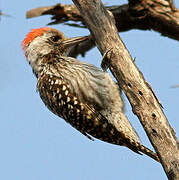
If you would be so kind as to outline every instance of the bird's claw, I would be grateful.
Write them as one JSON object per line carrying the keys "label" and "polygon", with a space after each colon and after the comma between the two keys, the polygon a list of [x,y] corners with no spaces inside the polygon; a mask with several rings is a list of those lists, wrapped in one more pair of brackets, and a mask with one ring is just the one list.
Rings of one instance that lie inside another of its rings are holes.
{"label": "bird's claw", "polygon": [[[110,49],[106,51],[103,55],[101,63],[101,69],[102,67],[103,71],[106,71],[109,67],[109,60],[107,59],[110,59],[112,54],[111,50],[112,52],[112,48],[110,48]],[[109,57],[108,58],[108,53],[111,52]]]}

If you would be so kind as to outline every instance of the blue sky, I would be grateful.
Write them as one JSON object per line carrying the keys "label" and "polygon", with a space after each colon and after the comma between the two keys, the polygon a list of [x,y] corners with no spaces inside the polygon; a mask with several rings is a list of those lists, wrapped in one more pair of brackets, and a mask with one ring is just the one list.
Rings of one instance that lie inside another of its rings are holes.
{"label": "blue sky", "polygon": [[[31,69],[26,60],[21,49],[21,42],[30,29],[44,26],[50,21],[50,16],[44,16],[37,18],[26,20],[25,15],[26,11],[32,8],[55,4],[59,2],[71,4],[70,0],[56,1],[45,0],[13,1],[0,0],[0,8],[3,12],[12,16],[11,18],[1,17],[0,23],[1,31],[0,35],[1,43],[0,48],[1,52],[0,57],[0,112],[1,116],[0,125],[0,179],[7,180],[93,180],[99,179],[104,180],[129,179],[127,180],[140,179],[167,179],[160,164],[145,156],[137,155],[126,148],[105,143],[98,140],[90,141],[69,125],[63,120],[54,115],[45,107],[36,91],[36,79],[33,75]],[[178,109],[179,103],[179,89],[175,89],[171,88],[172,85],[179,84],[179,47],[177,41],[161,36],[158,32],[133,30],[128,32],[120,33],[123,40],[130,52],[132,57],[136,57],[136,64],[143,73],[145,78],[152,86],[164,108],[164,111],[170,123],[178,135],[179,129],[178,122],[179,113]],[[148,147],[152,148],[137,118],[131,112],[131,108],[126,99],[126,113],[139,134],[143,143]],[[56,25],[52,27],[62,30],[68,37],[88,34],[88,30],[75,28],[62,25]],[[94,64],[99,67],[101,58],[100,54],[96,48],[87,53],[86,58],[78,57],[80,59]],[[115,4],[114,0],[109,1],[105,0],[104,3],[111,2],[107,5]],[[178,8],[179,2],[175,1]],[[121,0],[121,4],[127,2]]]}

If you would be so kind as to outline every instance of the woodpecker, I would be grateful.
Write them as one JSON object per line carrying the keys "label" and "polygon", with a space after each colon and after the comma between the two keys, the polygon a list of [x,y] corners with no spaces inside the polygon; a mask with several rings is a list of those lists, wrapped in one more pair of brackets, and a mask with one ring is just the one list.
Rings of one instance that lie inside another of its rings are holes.
{"label": "woodpecker", "polygon": [[124,103],[121,96],[121,91],[119,87],[112,79],[109,74],[90,64],[82,62],[74,58],[68,56],[71,49],[75,45],[87,40],[88,36],[72,38],[67,39],[63,33],[55,29],[47,27],[37,29],[33,29],[25,38],[22,43],[23,50],[28,61],[31,66],[33,71],[37,78],[37,89],[42,100],[49,110],[58,116],[62,118],[68,123],[79,131],[91,140],[93,140],[93,137],[112,144],[124,146],[139,154],[143,153],[159,162],[158,155],[140,143],[140,140],[138,135],[128,120],[124,112]]}

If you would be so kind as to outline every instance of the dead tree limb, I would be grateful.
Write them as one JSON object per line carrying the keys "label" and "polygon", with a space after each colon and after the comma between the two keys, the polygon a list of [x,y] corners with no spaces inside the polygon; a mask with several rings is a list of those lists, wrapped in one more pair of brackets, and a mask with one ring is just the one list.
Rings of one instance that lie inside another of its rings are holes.
{"label": "dead tree limb", "polygon": [[[175,8],[172,0],[129,0],[129,3],[121,6],[115,6],[105,7],[113,13],[116,23],[119,32],[126,31],[133,29],[148,30],[153,30],[158,32],[162,35],[179,41],[179,10]],[[52,15],[52,20],[53,20],[50,24],[54,24],[68,22],[68,21],[81,22],[81,25],[77,24],[68,23],[68,25],[71,25],[79,27],[85,25],[84,21],[76,7],[73,5],[56,4],[58,5],[32,9],[27,12],[26,17],[29,18],[48,14]]]}
{"label": "dead tree limb", "polygon": [[95,42],[91,36],[90,36],[87,40],[81,43],[74,46],[71,50],[69,54],[70,57],[76,57],[80,54],[84,57],[86,52],[90,50],[91,48],[95,47]]}
{"label": "dead tree limb", "polygon": [[86,24],[95,40],[98,47],[102,55],[110,49],[111,49],[110,53],[107,53],[108,64],[111,71],[125,93],[132,107],[133,113],[137,115],[159,157],[169,180],[179,180],[179,145],[174,131],[169,124],[161,108],[161,106],[154,92],[150,86],[145,80],[142,74],[134,63],[128,51],[119,36],[114,22],[109,14],[103,5],[100,0],[73,0],[73,1],[83,16]]}

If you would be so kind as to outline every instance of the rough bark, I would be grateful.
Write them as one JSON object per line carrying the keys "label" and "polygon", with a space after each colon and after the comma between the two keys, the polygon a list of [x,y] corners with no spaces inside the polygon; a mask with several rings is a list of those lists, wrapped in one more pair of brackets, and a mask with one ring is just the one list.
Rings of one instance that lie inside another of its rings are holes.
{"label": "rough bark", "polygon": [[[121,6],[111,6],[106,8],[112,12],[116,21],[116,25],[119,32],[123,31],[127,31],[132,29],[149,30],[153,30],[159,32],[164,36],[177,40],[179,40],[179,10],[175,8],[172,0],[129,0],[129,3]],[[26,17],[29,18],[47,14],[53,15],[52,20],[53,20],[50,24],[54,24],[67,22],[69,21],[80,22],[83,24],[77,24],[67,23],[70,25],[80,27],[84,27],[84,21],[76,7],[73,5],[56,4],[58,5],[39,8],[32,9],[27,12]]]}
{"label": "rough bark", "polygon": [[134,62],[125,46],[119,36],[114,22],[111,17],[102,4],[100,0],[73,0],[80,12],[82,14],[86,24],[95,40],[98,47],[102,54],[110,50],[106,55],[107,60],[105,60],[113,74],[116,79],[125,93],[132,107],[133,112],[137,115],[146,132],[160,159],[163,167],[167,175],[168,179],[173,180],[179,180],[179,145],[174,131],[169,124],[163,112],[160,104],[154,92],[150,86],[145,80],[142,74],[134,63]]}

